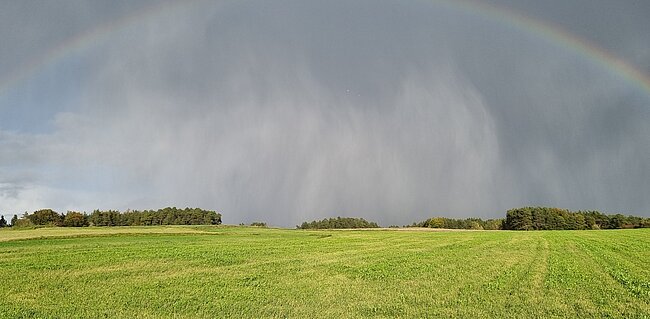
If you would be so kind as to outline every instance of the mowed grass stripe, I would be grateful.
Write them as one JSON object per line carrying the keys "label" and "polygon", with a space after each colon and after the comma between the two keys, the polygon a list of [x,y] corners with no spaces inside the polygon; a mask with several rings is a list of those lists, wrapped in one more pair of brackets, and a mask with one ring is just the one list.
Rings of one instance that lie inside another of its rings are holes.
{"label": "mowed grass stripe", "polygon": [[155,228],[131,235],[119,228],[120,235],[106,237],[110,229],[90,229],[81,235],[97,234],[101,237],[59,238],[68,234],[57,232],[58,238],[13,241],[9,231],[0,235],[10,240],[0,243],[0,276],[11,279],[11,285],[2,285],[0,291],[0,317],[85,318],[93,317],[134,318],[292,317],[296,318],[355,317],[546,318],[581,317],[650,317],[648,298],[632,292],[611,275],[612,268],[639,283],[648,282],[648,271],[642,265],[648,263],[648,230],[519,232],[503,231],[452,232],[384,231],[313,231],[226,227],[179,227],[171,233],[156,232]]}
{"label": "mowed grass stripe", "polygon": [[650,278],[650,272],[648,264],[643,262],[648,249],[644,249],[643,241],[632,244],[618,246],[612,245],[611,241],[606,242],[580,239],[578,242],[588,251],[590,255],[612,278],[631,293],[638,297],[650,302],[650,281],[647,280]]}
{"label": "mowed grass stripe", "polygon": [[[607,267],[601,262],[598,251],[593,251],[593,247],[583,245],[591,233],[585,236],[579,232],[570,232],[566,235],[559,233],[549,233],[556,247],[554,251],[554,268],[553,275],[549,280],[552,290],[559,293],[558,300],[567,311],[572,309],[576,316],[587,313],[597,317],[604,317],[621,316],[626,318],[647,317],[649,310],[647,300],[630,295],[628,291],[613,279]],[[603,232],[601,240],[605,241],[614,242],[618,240],[614,232]],[[633,269],[626,269],[625,272],[633,272]]]}

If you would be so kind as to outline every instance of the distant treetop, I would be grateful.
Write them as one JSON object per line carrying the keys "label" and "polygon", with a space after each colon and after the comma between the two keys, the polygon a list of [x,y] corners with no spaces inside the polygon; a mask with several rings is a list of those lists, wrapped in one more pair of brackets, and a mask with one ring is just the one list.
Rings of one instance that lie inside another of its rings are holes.
{"label": "distant treetop", "polygon": [[362,218],[337,217],[335,218],[329,218],[318,221],[304,222],[300,225],[295,227],[299,229],[346,229],[369,228],[377,228],[380,226],[374,222],[369,222]]}
{"label": "distant treetop", "polygon": [[580,211],[572,212],[566,209],[546,207],[523,207],[512,209],[507,211],[506,218],[504,222],[504,229],[513,230],[571,230],[594,229],[649,228],[650,226],[650,218],[646,218],[633,216],[626,216],[621,214],[607,215],[597,211]]}
{"label": "distant treetop", "polygon": [[96,210],[89,214],[71,211],[66,214],[60,214],[50,209],[42,209],[30,214],[25,213],[23,217],[19,219],[16,218],[12,219],[12,225],[21,227],[46,225],[47,226],[81,227],[86,226],[140,226],[163,225],[218,225],[222,223],[221,214],[214,211],[206,210],[198,208],[187,208],[181,209],[174,207],[168,207],[163,209],[153,210],[128,210],[124,212],[120,212],[116,210],[110,210],[106,211]]}

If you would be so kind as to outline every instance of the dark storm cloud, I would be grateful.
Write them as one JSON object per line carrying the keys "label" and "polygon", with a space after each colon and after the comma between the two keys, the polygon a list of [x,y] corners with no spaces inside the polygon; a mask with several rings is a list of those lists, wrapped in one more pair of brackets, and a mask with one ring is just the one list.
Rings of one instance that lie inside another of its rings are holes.
{"label": "dark storm cloud", "polygon": [[[648,187],[649,167],[637,158],[649,156],[646,122],[650,115],[650,105],[646,93],[631,89],[632,83],[621,84],[621,77],[605,76],[607,69],[594,67],[602,62],[590,61],[585,52],[560,52],[547,59],[548,48],[511,41],[517,36],[478,27],[476,32],[462,40],[469,40],[462,51],[464,71],[482,93],[497,124],[503,164],[517,172],[517,185],[526,191],[525,202],[547,204],[561,203],[572,208],[596,207],[612,211],[620,210],[646,214],[648,202],[635,194],[638,189]],[[505,1],[498,1],[558,27],[566,29],[629,61],[642,69],[650,60],[634,59],[643,55],[637,52],[648,52],[649,34],[637,30],[649,27],[647,19],[640,19],[644,11],[639,9],[640,3],[549,2],[521,3],[516,4]],[[604,65],[611,73],[616,71],[613,66]],[[554,176],[557,184],[553,187],[550,176]],[[499,74],[499,81],[495,80],[494,74]],[[551,166],[541,170],[545,163]],[[477,46],[484,50],[471,50]],[[601,196],[604,192],[613,196]]]}
{"label": "dark storm cloud", "polygon": [[641,31],[650,29],[650,21],[647,16],[650,11],[650,2],[641,0],[627,1],[597,0],[581,0],[563,1],[559,0],[543,1],[526,0],[522,1],[516,0],[488,0],[487,2],[511,8],[542,20],[549,24],[557,26],[569,31],[573,34],[596,44],[605,50],[611,52],[645,70],[647,74],[650,70],[650,51],[648,45],[650,41],[650,33]]}
{"label": "dark storm cloud", "polygon": [[[149,208],[167,205],[203,207],[223,211],[227,223],[262,220],[289,227],[304,220],[340,215],[365,217],[386,224],[404,224],[434,215],[500,217],[507,208],[522,205],[551,205],[575,209],[588,208],[648,215],[650,201],[644,194],[650,179],[650,159],[649,97],[599,65],[535,35],[499,22],[429,3],[284,1],[280,2],[231,2],[180,6],[107,35],[86,53],[87,67],[73,74],[85,83],[70,105],[31,105],[34,111],[49,107],[51,132],[1,132],[0,162],[2,210],[11,212],[50,206],[60,209],[125,208]],[[575,24],[546,7],[532,4],[515,7],[550,21],[558,15],[569,29]],[[85,3],[70,9],[90,22],[104,4]],[[628,21],[610,34],[613,42],[619,33],[636,40],[646,36],[631,28]],[[649,49],[637,44],[619,50],[624,55]],[[79,28],[53,24],[50,33]],[[608,36],[593,37],[607,47]],[[112,11],[118,16],[127,9],[127,4]],[[4,54],[18,56],[21,48]]]}

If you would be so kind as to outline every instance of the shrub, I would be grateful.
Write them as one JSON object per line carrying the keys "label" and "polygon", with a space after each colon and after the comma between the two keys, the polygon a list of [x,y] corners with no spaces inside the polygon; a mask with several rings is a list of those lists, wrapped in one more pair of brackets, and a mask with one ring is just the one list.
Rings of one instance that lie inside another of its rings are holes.
{"label": "shrub", "polygon": [[29,219],[24,217],[22,218],[17,219],[13,225],[13,227],[20,228],[32,228],[34,227],[34,223]]}
{"label": "shrub", "polygon": [[267,227],[267,224],[264,222],[254,222],[250,224],[250,226],[259,227]]}

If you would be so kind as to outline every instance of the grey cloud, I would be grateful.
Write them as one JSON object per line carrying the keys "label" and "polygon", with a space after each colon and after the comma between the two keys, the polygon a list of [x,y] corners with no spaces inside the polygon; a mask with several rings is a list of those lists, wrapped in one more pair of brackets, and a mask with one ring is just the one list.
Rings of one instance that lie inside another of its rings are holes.
{"label": "grey cloud", "polygon": [[[496,166],[496,142],[490,116],[485,111],[480,96],[455,75],[449,66],[418,71],[404,79],[396,94],[374,108],[360,106],[346,98],[351,92],[333,93],[312,77],[310,67],[293,64],[268,65],[259,73],[254,61],[251,70],[237,69],[244,74],[232,75],[233,96],[209,98],[184,108],[160,92],[151,97],[144,90],[132,89],[116,99],[128,103],[107,117],[115,120],[89,124],[100,129],[96,132],[85,132],[89,144],[102,140],[100,153],[112,153],[103,159],[130,171],[144,186],[144,202],[203,203],[246,220],[263,218],[275,224],[297,223],[304,218],[357,214],[372,218],[379,214],[386,215],[385,219],[397,224],[404,215],[416,218],[432,204],[444,206],[446,213],[463,213],[478,203],[490,204],[497,200],[483,195],[481,190],[491,186],[491,172],[484,168]],[[397,216],[389,216],[396,211],[402,212]],[[476,197],[470,201],[462,200],[471,196]],[[445,81],[438,79],[445,73]]]}
{"label": "grey cloud", "polygon": [[650,28],[650,22],[647,18],[650,7],[650,2],[644,1],[579,0],[569,1],[554,0],[546,1],[487,0],[487,2],[517,10],[546,23],[560,28],[592,43],[605,50],[631,62],[632,64],[650,71],[650,60],[642,52],[647,52],[650,34],[642,31]]}
{"label": "grey cloud", "polygon": [[[648,215],[650,203],[644,194],[650,179],[650,159],[648,123],[650,97],[582,57],[521,30],[428,3],[358,2],[282,2],[226,2],[216,6],[181,6],[174,13],[153,18],[108,35],[98,49],[88,49],[89,69],[83,71],[84,88],[76,94],[76,104],[53,109],[51,133],[1,132],[0,169],[7,185],[2,210],[29,209],[28,201],[61,209],[148,208],[170,205],[203,207],[223,211],[226,223],[261,220],[288,227],[306,220],[339,215],[366,217],[384,224],[403,224],[435,215],[500,217],[507,208],[523,205],[547,205]],[[20,170],[13,166],[24,159]],[[30,173],[28,179],[15,172]]]}

